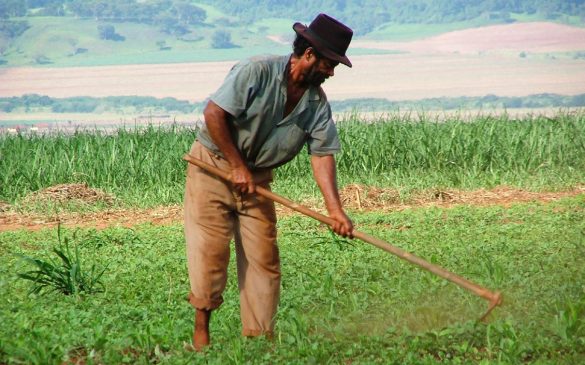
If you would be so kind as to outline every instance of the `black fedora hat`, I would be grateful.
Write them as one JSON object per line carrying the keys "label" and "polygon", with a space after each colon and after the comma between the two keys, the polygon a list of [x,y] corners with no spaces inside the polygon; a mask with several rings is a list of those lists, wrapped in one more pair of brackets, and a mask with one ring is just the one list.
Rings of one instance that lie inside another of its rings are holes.
{"label": "black fedora hat", "polygon": [[325,14],[319,14],[311,23],[308,27],[298,22],[293,25],[294,32],[303,37],[320,53],[324,56],[332,60],[340,62],[349,67],[353,66],[345,54],[353,36],[353,31],[348,27],[337,20]]}

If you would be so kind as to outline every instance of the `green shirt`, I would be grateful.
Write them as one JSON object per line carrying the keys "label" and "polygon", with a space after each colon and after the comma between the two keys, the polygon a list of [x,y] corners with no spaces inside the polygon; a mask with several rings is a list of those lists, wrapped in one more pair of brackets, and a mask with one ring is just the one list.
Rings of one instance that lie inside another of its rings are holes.
{"label": "green shirt", "polygon": [[[240,62],[232,68],[221,86],[209,99],[229,113],[228,122],[234,143],[251,169],[273,168],[288,162],[297,155],[306,143],[309,154],[320,156],[333,154],[340,151],[340,144],[329,104],[321,87],[310,87],[304,94],[294,109],[287,117],[283,119],[287,92],[287,67],[290,56],[267,56],[257,57]],[[221,155],[221,153],[210,137],[207,128],[203,127],[199,134],[198,139],[205,147]]]}

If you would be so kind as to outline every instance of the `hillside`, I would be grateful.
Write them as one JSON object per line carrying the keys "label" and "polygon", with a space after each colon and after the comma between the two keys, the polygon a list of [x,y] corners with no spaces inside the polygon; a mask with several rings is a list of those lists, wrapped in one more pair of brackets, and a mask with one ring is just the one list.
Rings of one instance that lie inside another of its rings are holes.
{"label": "hillside", "polygon": [[[430,37],[452,31],[490,25],[543,20],[582,26],[585,15],[584,1],[565,2],[561,1],[507,1],[489,2],[473,0],[463,3],[434,0],[400,1],[360,0],[352,1],[314,1],[309,5],[295,1],[247,0],[212,1],[164,0],[33,0],[27,1],[7,0],[0,3],[0,64],[6,67],[27,66],[81,66],[166,63],[233,60],[259,53],[281,53],[288,50],[293,33],[290,27],[295,21],[308,22],[319,12],[326,12],[344,21],[356,31],[356,39],[384,41],[408,41]],[[352,54],[384,54],[385,50],[352,48]]]}
{"label": "hillside", "polygon": [[515,21],[520,17],[553,21],[569,22],[582,21],[585,16],[585,5],[583,0],[570,1],[556,0],[504,0],[496,1],[474,0],[459,1],[439,0],[412,0],[408,1],[398,0],[356,0],[352,1],[340,0],[315,0],[308,3],[289,0],[227,0],[220,2],[212,0],[200,0],[203,2],[216,5],[229,15],[236,16],[244,22],[253,22],[266,17],[279,17],[286,13],[297,19],[309,19],[319,12],[326,12],[351,25],[358,35],[365,35],[377,29],[388,25],[429,24],[449,24],[465,22],[476,24],[510,23]]}
{"label": "hillside", "polygon": [[[331,100],[363,98],[383,98],[391,100],[410,100],[439,97],[484,96],[490,94],[501,96],[522,96],[545,93],[572,95],[585,94],[585,29],[549,23],[517,23],[451,32],[417,41],[405,42],[375,41],[356,39],[350,48],[350,56],[354,65],[352,69],[341,67],[336,70],[336,76],[323,85]],[[0,98],[34,93],[55,97],[92,96],[96,97],[132,95],[154,96],[158,98],[173,97],[182,100],[203,101],[217,88],[236,58],[223,62],[187,62],[170,67],[162,63],[147,65],[124,65],[81,67],[37,68],[9,68],[0,73]],[[273,53],[288,52],[288,46],[275,43],[269,51]],[[373,53],[395,50],[401,52],[388,55],[372,55]],[[355,49],[371,51],[370,55],[356,55]],[[155,57],[144,57],[150,53],[142,52],[144,61],[155,61]],[[110,54],[112,61],[121,60],[122,55]],[[214,49],[215,55],[231,56]],[[247,52],[260,51],[260,47],[247,49]],[[518,35],[524,37],[524,41],[518,39]]]}

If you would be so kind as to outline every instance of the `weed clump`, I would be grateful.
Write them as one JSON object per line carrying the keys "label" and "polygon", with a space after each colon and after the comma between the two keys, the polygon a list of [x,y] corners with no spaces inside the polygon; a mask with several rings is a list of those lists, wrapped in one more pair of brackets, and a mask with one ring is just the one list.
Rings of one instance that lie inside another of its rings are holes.
{"label": "weed clump", "polygon": [[90,294],[104,291],[104,286],[101,280],[106,268],[99,270],[95,263],[88,269],[83,265],[78,246],[71,250],[68,237],[62,237],[60,225],[58,228],[58,245],[52,248],[52,252],[58,257],[45,260],[23,255],[19,255],[22,259],[35,267],[35,269],[18,274],[19,278],[30,281],[33,283],[29,293],[40,294],[52,291],[56,291],[66,295],[75,295],[82,292]]}

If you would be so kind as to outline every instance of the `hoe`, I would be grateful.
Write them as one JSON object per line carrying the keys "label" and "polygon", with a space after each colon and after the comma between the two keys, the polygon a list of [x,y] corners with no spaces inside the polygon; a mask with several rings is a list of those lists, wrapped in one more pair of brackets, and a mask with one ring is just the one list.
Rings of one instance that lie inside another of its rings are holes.
{"label": "hoe", "polygon": [[[447,280],[463,288],[488,301],[488,308],[484,315],[480,318],[480,321],[485,320],[494,308],[502,303],[502,296],[500,292],[494,292],[445,269],[439,266],[426,261],[406,251],[394,246],[389,243],[360,231],[354,230],[353,236],[367,243],[371,244],[396,256]],[[256,192],[260,195],[319,221],[329,226],[333,226],[333,219],[287,199],[257,185]],[[208,164],[186,153],[184,160],[197,166],[214,175],[219,177],[224,180],[230,181],[229,173]]]}

